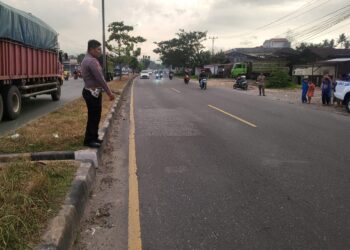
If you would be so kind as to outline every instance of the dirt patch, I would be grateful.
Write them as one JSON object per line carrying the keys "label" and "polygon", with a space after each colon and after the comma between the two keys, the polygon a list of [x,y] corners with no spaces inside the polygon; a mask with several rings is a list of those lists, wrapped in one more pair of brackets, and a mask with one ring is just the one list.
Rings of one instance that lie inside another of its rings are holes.
{"label": "dirt patch", "polygon": [[[294,86],[293,88],[281,89],[265,89],[266,97],[268,99],[279,101],[287,102],[291,104],[302,105],[308,108],[320,110],[324,110],[337,113],[338,114],[346,115],[350,115],[350,114],[346,112],[345,108],[342,104],[339,107],[337,103],[327,106],[322,105],[321,94],[321,90],[318,86],[316,89],[310,105],[301,103],[301,88]],[[233,88],[233,79],[210,79],[208,82],[208,86],[216,87]],[[252,95],[258,95],[259,93],[258,87],[256,86],[255,81],[248,80],[248,89],[247,91],[236,89],[238,90],[234,90],[245,94]]]}

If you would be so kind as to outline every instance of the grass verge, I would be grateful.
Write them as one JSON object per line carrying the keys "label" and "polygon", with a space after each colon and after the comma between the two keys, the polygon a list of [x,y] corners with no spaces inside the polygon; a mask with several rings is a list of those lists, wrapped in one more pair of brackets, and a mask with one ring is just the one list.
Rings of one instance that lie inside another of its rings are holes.
{"label": "grass verge", "polygon": [[64,199],[70,187],[78,166],[73,162],[64,162],[39,163],[23,162],[14,163],[4,166],[0,166],[0,249],[32,249],[40,240],[40,235],[47,225],[49,220],[57,214]]}
{"label": "grass verge", "polygon": [[[0,153],[17,153],[32,152],[53,151],[78,150],[82,148],[87,116],[87,111],[85,102],[82,97],[74,101],[51,113],[31,122],[7,135],[0,138]],[[120,81],[116,80],[109,83],[112,90],[120,93],[129,79],[125,78]],[[103,100],[102,116],[101,123],[103,122],[112,104],[104,93]]]}

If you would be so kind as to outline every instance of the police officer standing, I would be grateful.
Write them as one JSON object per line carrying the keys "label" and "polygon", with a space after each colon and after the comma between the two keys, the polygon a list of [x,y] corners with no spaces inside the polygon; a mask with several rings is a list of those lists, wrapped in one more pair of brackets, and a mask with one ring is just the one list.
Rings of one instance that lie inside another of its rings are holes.
{"label": "police officer standing", "polygon": [[259,90],[259,95],[260,97],[262,93],[264,97],[265,95],[265,77],[263,73],[262,73],[258,76],[257,81],[257,82]]}
{"label": "police officer standing", "polygon": [[88,50],[86,55],[81,64],[82,75],[84,82],[84,88],[82,94],[87,106],[88,112],[88,117],[85,134],[84,145],[89,147],[96,148],[100,148],[102,141],[98,139],[98,132],[102,109],[102,91],[104,90],[109,97],[110,101],[114,101],[115,97],[108,86],[104,77],[101,65],[99,63],[98,59],[101,55],[101,43],[95,40],[89,40],[88,43]]}

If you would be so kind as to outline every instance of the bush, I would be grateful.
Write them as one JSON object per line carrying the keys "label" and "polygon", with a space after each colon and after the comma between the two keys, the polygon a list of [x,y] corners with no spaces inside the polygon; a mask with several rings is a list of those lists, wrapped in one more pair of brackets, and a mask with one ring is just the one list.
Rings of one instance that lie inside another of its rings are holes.
{"label": "bush", "polygon": [[291,77],[286,72],[282,71],[274,71],[268,79],[266,87],[269,88],[286,88],[291,86]]}

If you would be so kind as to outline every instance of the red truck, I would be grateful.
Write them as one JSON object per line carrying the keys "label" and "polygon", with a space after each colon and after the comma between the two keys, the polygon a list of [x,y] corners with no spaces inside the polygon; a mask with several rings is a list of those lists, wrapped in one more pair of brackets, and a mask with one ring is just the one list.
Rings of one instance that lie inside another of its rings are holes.
{"label": "red truck", "polygon": [[54,101],[59,101],[61,93],[61,87],[63,83],[62,76],[63,71],[62,64],[62,56],[59,52],[58,43],[58,34],[50,27],[42,21],[30,14],[11,7],[1,2],[0,3],[0,94],[0,122],[3,116],[11,120],[15,119],[20,115],[22,106],[22,99],[46,94],[50,95]]}

